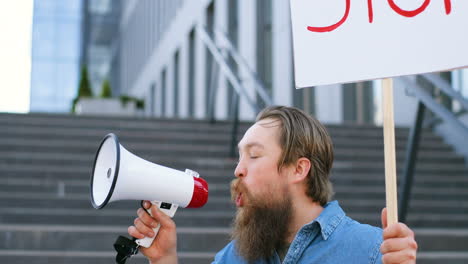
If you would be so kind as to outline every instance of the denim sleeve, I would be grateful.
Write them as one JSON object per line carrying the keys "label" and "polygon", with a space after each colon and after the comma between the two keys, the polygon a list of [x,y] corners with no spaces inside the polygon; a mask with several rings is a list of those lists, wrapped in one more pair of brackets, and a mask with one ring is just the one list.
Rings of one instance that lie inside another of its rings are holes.
{"label": "denim sleeve", "polygon": [[378,237],[377,238],[371,254],[370,264],[381,264],[382,262],[382,255],[380,251],[380,247],[383,241],[383,239],[381,229],[376,233],[378,233]]}

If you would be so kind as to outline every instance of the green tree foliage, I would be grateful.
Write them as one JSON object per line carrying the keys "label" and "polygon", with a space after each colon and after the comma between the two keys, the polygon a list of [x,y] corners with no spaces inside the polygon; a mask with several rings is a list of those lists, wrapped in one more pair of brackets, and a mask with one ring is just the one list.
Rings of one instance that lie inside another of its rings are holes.
{"label": "green tree foliage", "polygon": [[78,101],[80,97],[91,97],[93,96],[91,87],[90,82],[88,78],[88,75],[86,66],[82,66],[81,71],[81,75],[79,83],[78,93],[77,95],[72,102],[71,112],[75,114],[75,108]]}
{"label": "green tree foliage", "polygon": [[112,97],[112,93],[109,80],[105,79],[102,85],[101,91],[100,94],[101,99],[102,98],[110,98]]}
{"label": "green tree foliage", "polygon": [[81,70],[81,76],[79,84],[79,88],[77,97],[91,97],[93,96],[91,87],[90,82],[88,78],[88,75],[86,66],[83,66]]}
{"label": "green tree foliage", "polygon": [[126,95],[121,95],[119,98],[121,102],[121,103],[124,107],[127,103],[132,101],[135,102],[135,105],[137,109],[144,109],[145,107],[145,101],[142,99],[140,99]]}

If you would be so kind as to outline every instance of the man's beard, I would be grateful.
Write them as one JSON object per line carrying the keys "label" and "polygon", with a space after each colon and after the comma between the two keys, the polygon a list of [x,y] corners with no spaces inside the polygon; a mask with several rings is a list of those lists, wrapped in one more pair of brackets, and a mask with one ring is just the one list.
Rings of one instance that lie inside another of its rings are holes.
{"label": "man's beard", "polygon": [[243,201],[246,201],[243,207],[238,208],[233,225],[233,232],[231,238],[236,241],[235,243],[238,254],[244,258],[249,264],[259,259],[268,259],[274,254],[275,250],[286,246],[286,239],[288,235],[290,221],[292,217],[292,205],[291,198],[287,190],[283,190],[283,196],[278,193],[268,193],[263,195],[263,197],[257,197],[253,198],[239,179],[234,179],[231,184],[231,191],[232,199],[235,200],[239,192],[242,192]]}

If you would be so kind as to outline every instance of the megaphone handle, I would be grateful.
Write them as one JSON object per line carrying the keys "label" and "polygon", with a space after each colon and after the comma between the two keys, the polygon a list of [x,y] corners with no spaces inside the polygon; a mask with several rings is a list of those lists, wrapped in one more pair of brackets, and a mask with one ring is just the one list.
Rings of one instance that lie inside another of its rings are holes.
{"label": "megaphone handle", "polygon": [[[174,215],[178,207],[178,205],[157,201],[152,201],[152,206],[157,206],[161,211],[167,215],[172,218]],[[138,245],[146,248],[150,247],[153,241],[159,232],[160,226],[159,222],[157,227],[153,228],[154,236],[152,237],[146,237],[142,239],[138,239],[135,241]],[[151,208],[146,211],[151,215]]]}

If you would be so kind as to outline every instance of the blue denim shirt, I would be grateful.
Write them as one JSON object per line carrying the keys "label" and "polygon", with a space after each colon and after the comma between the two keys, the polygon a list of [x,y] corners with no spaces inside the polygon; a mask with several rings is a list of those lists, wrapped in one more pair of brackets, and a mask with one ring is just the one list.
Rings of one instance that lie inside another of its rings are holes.
{"label": "blue denim shirt", "polygon": [[[381,259],[380,246],[382,242],[382,229],[368,225],[358,223],[345,215],[345,214],[336,200],[325,205],[323,211],[316,219],[302,227],[296,235],[284,259],[283,264],[306,263],[321,263],[374,264],[381,263]],[[231,241],[226,247],[216,254],[213,264],[228,263],[247,263],[243,258],[238,255],[235,246],[235,241]],[[281,263],[279,256],[276,253],[268,259],[256,261],[255,264],[277,264]]]}

